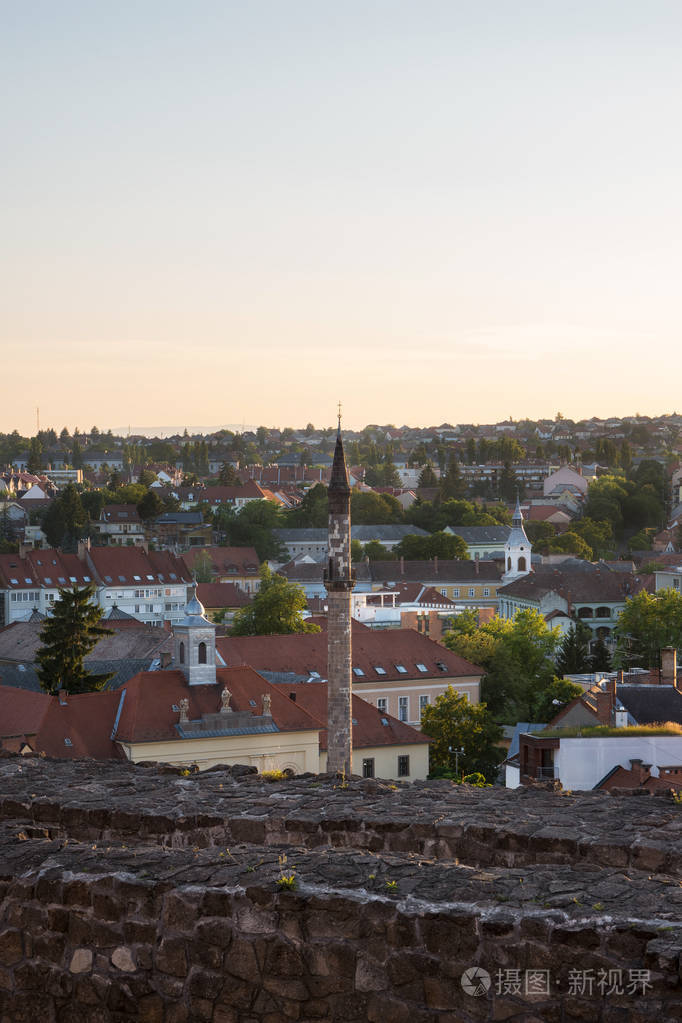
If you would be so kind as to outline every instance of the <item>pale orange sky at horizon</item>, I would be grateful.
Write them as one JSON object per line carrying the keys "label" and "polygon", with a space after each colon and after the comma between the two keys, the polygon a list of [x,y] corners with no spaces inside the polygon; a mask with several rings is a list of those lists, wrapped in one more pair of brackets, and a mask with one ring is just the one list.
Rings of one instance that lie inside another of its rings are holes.
{"label": "pale orange sky at horizon", "polygon": [[682,80],[678,53],[682,8],[671,0],[604,0],[552,6],[537,0],[479,5],[466,0],[351,0],[341,9],[323,0],[258,0],[252,5],[206,0],[195,10],[175,0],[141,0],[134,10],[73,0],[29,0],[6,11],[0,48],[0,116],[5,152],[0,172],[7,208],[0,245],[4,275],[0,306],[3,378],[0,430],[34,434],[38,407],[43,428],[240,424],[333,425],[336,400],[342,398],[346,426],[494,422],[504,419],[659,414],[676,411],[682,358],[679,268],[682,264],[681,139],[674,129]]}

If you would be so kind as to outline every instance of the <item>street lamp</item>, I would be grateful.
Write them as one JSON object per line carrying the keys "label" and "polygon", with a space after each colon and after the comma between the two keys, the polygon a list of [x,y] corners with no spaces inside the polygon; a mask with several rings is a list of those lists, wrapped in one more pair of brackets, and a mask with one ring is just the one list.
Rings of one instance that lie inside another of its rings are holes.
{"label": "street lamp", "polygon": [[449,746],[448,750],[450,754],[454,754],[455,758],[455,772],[456,778],[458,773],[458,764],[459,756],[464,754],[464,747],[457,747]]}

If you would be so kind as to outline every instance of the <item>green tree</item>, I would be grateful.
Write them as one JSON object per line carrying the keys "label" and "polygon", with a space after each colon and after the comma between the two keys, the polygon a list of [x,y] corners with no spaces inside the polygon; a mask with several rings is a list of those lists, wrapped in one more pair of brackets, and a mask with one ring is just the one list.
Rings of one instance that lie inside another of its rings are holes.
{"label": "green tree", "polygon": [[273,573],[265,563],[260,570],[260,589],[253,599],[252,603],[236,612],[231,633],[237,636],[320,632],[319,626],[310,623],[305,620],[302,613],[307,605],[305,593],[299,585],[291,583],[282,576]]}
{"label": "green tree", "polygon": [[652,595],[644,591],[627,600],[624,609],[619,616],[616,629],[617,645],[615,656],[616,667],[636,666],[653,669],[659,665],[660,651],[666,647],[682,648],[682,595],[674,589],[664,589]]}
{"label": "green tree", "polygon": [[485,669],[481,689],[482,698],[497,721],[532,720],[537,702],[555,677],[554,654],[559,638],[557,629],[549,630],[542,614],[534,610],[525,610],[517,613],[513,620],[495,618],[477,628],[472,616],[458,616],[454,621],[452,629],[445,634],[443,641],[448,648]]}
{"label": "green tree", "polygon": [[[444,769],[454,770],[457,758],[460,776],[479,771],[489,781],[493,781],[503,754],[498,745],[502,737],[502,729],[493,720],[484,704],[471,704],[465,696],[459,694],[451,685],[435,699],[435,703],[424,708],[421,719],[421,730],[432,739],[429,749],[430,770]],[[458,753],[456,759],[454,751],[463,749],[464,753]]]}
{"label": "green tree", "polygon": [[254,547],[261,561],[269,560],[284,561],[288,558],[287,549],[275,535],[274,530],[283,525],[277,504],[266,500],[255,500],[247,503],[238,513],[219,517],[219,528],[224,529],[228,544],[234,546],[250,546]]}
{"label": "green tree", "polygon": [[137,481],[138,484],[146,488],[150,487],[150,485],[156,481],[157,477],[153,471],[145,468],[139,473]]}
{"label": "green tree", "polygon": [[232,464],[228,462],[224,462],[221,467],[219,475],[219,484],[225,486],[243,486],[242,481]]}
{"label": "green tree", "polygon": [[43,450],[42,445],[38,437],[34,437],[30,439],[27,467],[28,473],[39,474],[43,466]]}
{"label": "green tree", "polygon": [[433,488],[438,486],[438,480],[430,463],[427,463],[423,468],[418,479],[417,484],[417,488]]}
{"label": "green tree", "polygon": [[611,671],[611,664],[612,660],[611,655],[603,639],[599,636],[593,647],[590,665],[590,671],[595,672],[607,672]]}
{"label": "green tree", "polygon": [[141,519],[146,522],[150,522],[155,519],[164,512],[164,504],[154,490],[149,489],[137,505],[137,510]]}
{"label": "green tree", "polygon": [[378,540],[372,540],[364,545],[363,554],[372,561],[397,560],[397,555],[394,550],[390,550]]}
{"label": "green tree", "polygon": [[505,462],[498,478],[498,492],[500,500],[508,502],[514,501],[518,492],[521,497],[522,495],[521,491],[522,487],[513,470],[508,460]]}
{"label": "green tree", "polygon": [[351,521],[355,524],[367,524],[372,525],[387,524],[403,521],[403,513],[401,505],[393,495],[361,492],[354,490],[351,496]]}
{"label": "green tree", "polygon": [[466,484],[461,475],[458,460],[456,454],[452,452],[449,459],[445,475],[441,477],[440,484],[440,496],[443,502],[450,498],[461,498],[466,492],[467,488]]}
{"label": "green tree", "polygon": [[75,548],[79,540],[88,535],[88,514],[83,505],[79,492],[74,484],[67,484],[62,493],[47,509],[43,517],[42,527],[48,539],[50,546],[70,550]]}
{"label": "green tree", "polygon": [[408,534],[394,549],[397,557],[403,557],[407,560],[427,560],[436,557],[446,560],[469,560],[469,555],[467,546],[462,537],[439,531],[429,536],[423,537],[413,534]]}
{"label": "green tree", "polygon": [[364,556],[363,546],[360,541],[356,540],[351,540],[351,561],[355,563],[359,562]]}
{"label": "green tree", "polygon": [[329,513],[328,508],[328,495],[327,488],[319,482],[309,489],[305,494],[298,507],[286,513],[287,524],[293,528],[323,528],[327,525]]}
{"label": "green tree", "polygon": [[543,544],[543,551],[548,554],[559,553],[566,553],[588,561],[592,561],[594,556],[592,549],[585,541],[582,537],[570,530],[551,539]]}
{"label": "green tree", "polygon": [[561,710],[567,704],[584,692],[583,687],[566,679],[560,678],[554,678],[538,697],[534,707],[532,718],[533,722],[549,723]]}
{"label": "green tree", "polygon": [[100,625],[103,614],[103,610],[91,602],[96,588],[92,585],[83,588],[59,589],[59,599],[54,604],[52,616],[46,620],[40,634],[42,645],[36,656],[38,678],[42,689],[53,695],[63,689],[72,694],[102,690],[114,673],[96,675],[87,671],[84,661],[101,637],[112,634],[111,630]]}
{"label": "green tree", "polygon": [[210,583],[213,579],[213,566],[212,559],[206,550],[202,550],[197,555],[194,561],[193,570],[195,578],[198,583]]}
{"label": "green tree", "polygon": [[561,676],[568,674],[585,673],[592,671],[589,650],[589,644],[592,634],[590,629],[578,620],[569,629],[559,644],[556,662],[557,670]]}

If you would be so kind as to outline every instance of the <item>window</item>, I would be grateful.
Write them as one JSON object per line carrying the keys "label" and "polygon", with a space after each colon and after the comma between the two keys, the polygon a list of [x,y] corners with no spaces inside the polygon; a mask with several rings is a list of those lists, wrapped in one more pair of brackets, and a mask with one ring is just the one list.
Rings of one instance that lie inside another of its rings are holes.
{"label": "window", "polygon": [[358,667],[354,667],[353,669],[353,673],[358,677],[364,677],[364,670]]}
{"label": "window", "polygon": [[198,664],[207,664],[207,646],[205,642],[200,642],[198,646]]}
{"label": "window", "polygon": [[419,718],[421,721],[422,714],[424,709],[429,706],[430,698],[428,694],[426,695],[419,695]]}
{"label": "window", "polygon": [[526,571],[526,559],[524,556],[520,556],[518,560],[518,570],[521,571]]}
{"label": "window", "polygon": [[379,697],[377,700],[377,708],[380,713],[385,714],[387,711],[387,697]]}
{"label": "window", "polygon": [[396,669],[398,673],[403,674],[407,673],[407,670],[404,665],[400,664],[396,664]]}
{"label": "window", "polygon": [[489,587],[484,587],[483,594],[484,597],[489,597],[490,595],[490,591]]}
{"label": "window", "polygon": [[375,763],[374,758],[364,758],[362,762],[362,774],[363,778],[374,778],[374,765]]}
{"label": "window", "polygon": [[399,720],[403,722],[408,722],[408,697],[399,697]]}
{"label": "window", "polygon": [[447,597],[447,589],[445,588],[441,588],[440,592],[442,595]]}
{"label": "window", "polygon": [[468,595],[470,598],[474,597],[475,593],[475,590],[472,586],[468,591]]}
{"label": "window", "polygon": [[410,772],[409,759],[409,755],[399,755],[397,759],[397,765],[398,769],[397,771],[398,777],[409,777]]}
{"label": "window", "polygon": [[460,592],[459,588],[454,588],[453,591],[453,597],[455,598],[459,598],[460,594]]}
{"label": "window", "polygon": [[421,663],[417,663],[416,666],[418,670],[422,673],[427,673],[428,670],[425,664]]}
{"label": "window", "polygon": [[184,642],[181,641],[179,645],[179,660],[180,664],[185,664],[185,651]]}
{"label": "window", "polygon": [[381,666],[375,666],[375,670],[378,675],[386,675],[386,670]]}

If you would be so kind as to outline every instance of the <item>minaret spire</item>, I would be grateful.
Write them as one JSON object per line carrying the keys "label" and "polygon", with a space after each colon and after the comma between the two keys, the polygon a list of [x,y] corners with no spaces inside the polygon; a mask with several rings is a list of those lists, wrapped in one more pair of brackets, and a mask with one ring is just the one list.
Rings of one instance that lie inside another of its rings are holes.
{"label": "minaret spire", "polygon": [[341,434],[341,406],[339,401],[338,429],[328,494],[329,521],[328,534],[328,558],[324,578],[328,601],[328,745],[327,770],[349,776],[352,768],[352,721],[351,706],[352,684],[351,615],[351,593],[355,583],[351,562],[351,493]]}

